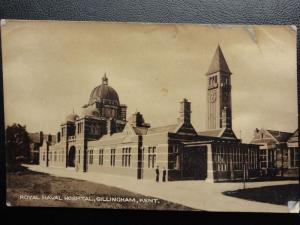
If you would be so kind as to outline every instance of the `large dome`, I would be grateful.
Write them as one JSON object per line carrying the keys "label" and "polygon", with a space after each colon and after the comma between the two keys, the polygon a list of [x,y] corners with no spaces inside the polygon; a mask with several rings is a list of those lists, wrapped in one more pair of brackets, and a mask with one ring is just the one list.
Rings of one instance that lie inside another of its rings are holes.
{"label": "large dome", "polygon": [[90,95],[89,104],[91,104],[95,102],[96,101],[100,101],[106,104],[113,105],[119,105],[119,98],[117,93],[113,88],[108,85],[108,80],[105,73],[105,75],[102,79],[102,84],[98,86],[93,89]]}

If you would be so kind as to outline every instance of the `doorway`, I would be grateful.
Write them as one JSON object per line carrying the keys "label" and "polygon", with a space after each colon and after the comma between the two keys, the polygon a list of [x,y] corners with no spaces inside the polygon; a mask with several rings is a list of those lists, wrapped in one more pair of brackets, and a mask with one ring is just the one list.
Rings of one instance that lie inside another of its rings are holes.
{"label": "doorway", "polygon": [[75,146],[72,146],[69,150],[68,154],[68,158],[67,165],[69,167],[75,167],[76,151],[76,150]]}

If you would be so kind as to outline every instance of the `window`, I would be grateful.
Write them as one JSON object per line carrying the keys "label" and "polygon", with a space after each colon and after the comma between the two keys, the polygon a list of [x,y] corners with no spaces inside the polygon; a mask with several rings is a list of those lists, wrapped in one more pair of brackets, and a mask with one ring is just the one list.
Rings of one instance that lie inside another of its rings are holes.
{"label": "window", "polygon": [[90,150],[89,153],[89,164],[93,164],[93,150]]}
{"label": "window", "polygon": [[131,161],[131,148],[123,148],[122,151],[122,166],[125,167],[130,167]]}
{"label": "window", "polygon": [[289,147],[289,163],[290,167],[299,167],[299,149],[295,147],[291,147],[290,149]]}
{"label": "window", "polygon": [[49,155],[49,160],[52,161],[52,152],[50,152]]}
{"label": "window", "polygon": [[219,171],[226,171],[228,166],[227,163],[227,158],[228,158],[226,154],[226,149],[222,146],[218,146],[220,147],[217,147],[215,159],[216,159],[217,169]]}
{"label": "window", "polygon": [[218,80],[217,82],[217,76],[213,76],[209,78],[209,82],[208,86],[209,90],[210,88],[214,88],[218,86],[217,84]]}
{"label": "window", "polygon": [[268,152],[268,167],[271,168],[275,167],[275,149],[269,149]]}
{"label": "window", "polygon": [[170,146],[170,169],[172,169],[179,170],[180,168],[179,159],[180,161],[179,156],[179,151],[178,146]]}
{"label": "window", "polygon": [[249,164],[249,168],[252,169],[256,169],[257,162],[256,155],[256,151],[252,149],[251,148],[250,153],[249,158],[250,156]]}
{"label": "window", "polygon": [[148,168],[153,168],[155,167],[156,157],[156,153],[155,155],[156,151],[156,147],[149,147],[148,150]]}
{"label": "window", "polygon": [[57,157],[57,152],[55,150],[54,155],[54,160],[56,163]]}
{"label": "window", "polygon": [[103,154],[104,150],[102,149],[100,149],[99,152],[99,165],[103,165]]}
{"label": "window", "polygon": [[267,151],[266,149],[262,149],[261,151],[260,149],[260,164],[261,168],[267,168]]}
{"label": "window", "polygon": [[62,136],[61,134],[62,137],[65,136],[65,132],[66,128],[64,126],[62,129]]}
{"label": "window", "polygon": [[80,150],[78,150],[78,164],[80,164],[81,157],[80,154]]}
{"label": "window", "polygon": [[82,133],[83,129],[82,130],[83,126],[83,124],[81,121],[79,124],[78,122],[78,125],[77,129],[78,127],[77,131],[78,135],[80,133]]}
{"label": "window", "polygon": [[111,166],[115,166],[116,155],[115,154],[115,149],[111,149],[111,155],[110,164]]}
{"label": "window", "polygon": [[42,159],[44,162],[45,160],[45,152],[43,152]]}

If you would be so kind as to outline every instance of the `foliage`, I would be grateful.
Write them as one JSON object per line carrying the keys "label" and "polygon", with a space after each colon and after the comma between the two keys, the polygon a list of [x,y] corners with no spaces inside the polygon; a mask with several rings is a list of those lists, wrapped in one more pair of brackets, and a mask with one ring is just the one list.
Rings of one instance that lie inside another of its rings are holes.
{"label": "foliage", "polygon": [[26,126],[23,126],[19,124],[14,123],[13,125],[9,126],[7,126],[5,134],[5,140],[6,150],[7,158],[6,156],[8,166],[13,167],[17,167],[20,163],[27,162],[29,158],[30,152],[30,139],[27,131],[26,130]]}

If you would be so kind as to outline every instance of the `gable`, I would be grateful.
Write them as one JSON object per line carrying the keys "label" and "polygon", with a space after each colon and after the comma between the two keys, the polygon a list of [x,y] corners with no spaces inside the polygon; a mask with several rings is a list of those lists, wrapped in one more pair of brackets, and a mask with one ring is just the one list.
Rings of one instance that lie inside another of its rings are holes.
{"label": "gable", "polygon": [[237,138],[232,129],[225,129],[221,135],[219,136],[223,138],[237,139]]}
{"label": "gable", "polygon": [[175,133],[183,135],[197,135],[197,133],[193,127],[190,123],[185,123],[178,125],[178,126],[174,132]]}
{"label": "gable", "polygon": [[265,143],[270,144],[279,143],[277,139],[272,136],[272,134],[266,130],[262,129],[261,130],[255,131],[254,136],[251,142],[249,143],[254,144],[263,144]]}
{"label": "gable", "polygon": [[127,123],[124,128],[122,132],[121,131],[122,135],[130,135],[128,136],[132,135],[136,135],[136,133],[134,129],[133,128],[130,123]]}

